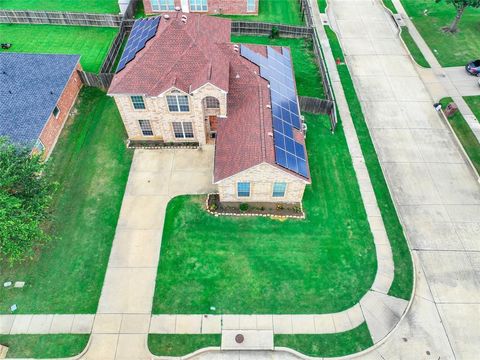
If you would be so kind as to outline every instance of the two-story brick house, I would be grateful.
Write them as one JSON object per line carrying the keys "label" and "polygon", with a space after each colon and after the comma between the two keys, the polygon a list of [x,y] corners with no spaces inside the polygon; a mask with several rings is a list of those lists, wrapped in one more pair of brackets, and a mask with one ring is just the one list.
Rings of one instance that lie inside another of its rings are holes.
{"label": "two-story brick house", "polygon": [[[114,97],[127,131],[129,140],[160,141],[167,143],[197,143],[201,146],[215,146],[213,183],[217,184],[221,201],[227,202],[272,202],[301,203],[305,186],[311,183],[290,55],[288,49],[254,45],[239,45],[230,43],[230,20],[192,14],[176,13],[172,16],[137,20],[131,34],[109,90],[109,95]],[[273,68],[265,69],[264,66],[276,66],[284,72],[277,73],[278,81],[266,74],[275,72]],[[287,84],[285,90],[291,96],[287,98],[281,96],[283,83]]]}
{"label": "two-story brick house", "polygon": [[259,0],[143,0],[145,12],[146,14],[150,14],[172,12],[178,9],[185,13],[193,12],[197,13],[220,14],[234,14],[238,15],[242,14],[247,15],[257,15],[258,13]]}

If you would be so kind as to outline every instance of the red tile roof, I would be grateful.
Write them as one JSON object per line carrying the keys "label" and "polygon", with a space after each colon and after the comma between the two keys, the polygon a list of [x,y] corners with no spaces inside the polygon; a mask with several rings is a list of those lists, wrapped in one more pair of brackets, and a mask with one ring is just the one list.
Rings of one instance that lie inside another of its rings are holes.
{"label": "red tile roof", "polygon": [[[231,20],[187,13],[187,22],[183,23],[181,19],[182,13],[177,13],[168,20],[162,18],[156,34],[126,67],[115,75],[109,90],[109,94],[134,94],[150,96],[157,96],[173,86],[189,93],[207,83],[211,83],[227,92],[227,118],[219,118],[218,123],[215,154],[214,182],[217,182],[262,163],[268,163],[307,182],[310,180],[275,163],[272,117],[271,109],[266,105],[271,105],[268,81],[260,76],[258,66],[241,56],[230,42]],[[256,45],[247,46],[267,57],[266,46]],[[304,145],[303,133],[295,129],[296,133],[296,140]],[[281,52],[281,48],[274,48]]]}

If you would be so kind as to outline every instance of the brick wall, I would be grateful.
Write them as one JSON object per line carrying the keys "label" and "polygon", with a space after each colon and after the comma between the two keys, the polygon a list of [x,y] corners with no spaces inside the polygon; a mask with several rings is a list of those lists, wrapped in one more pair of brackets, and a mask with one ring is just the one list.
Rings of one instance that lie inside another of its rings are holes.
{"label": "brick wall", "polygon": [[[302,201],[303,195],[305,189],[306,183],[300,179],[270,164],[265,163],[253,167],[231,177],[223,180],[218,183],[218,188],[220,196],[220,201],[227,202],[259,202],[292,203],[298,203]],[[281,198],[272,196],[273,192],[273,186],[274,182],[287,182],[285,197]],[[250,182],[250,197],[237,197],[237,182]]]}
{"label": "brick wall", "polygon": [[[208,13],[213,14],[251,14],[255,15],[259,13],[258,12],[259,0],[255,0],[256,2],[255,12],[247,12],[247,0],[208,0]],[[153,11],[152,6],[152,1],[156,0],[143,0],[146,14],[152,14],[156,12],[164,12],[162,11]],[[182,0],[175,0],[175,6],[181,7],[182,4]],[[189,5],[190,0],[184,0],[184,3]]]}
{"label": "brick wall", "polygon": [[[121,95],[115,95],[114,98],[125,126],[128,136],[130,140],[162,140],[166,142],[187,142],[185,141],[197,142],[202,145],[207,143],[205,123],[205,116],[208,114],[204,112],[202,101],[206,96],[214,96],[220,101],[220,115],[225,117],[227,110],[226,97],[226,93],[207,83],[206,85],[194,91],[189,97],[190,112],[184,113],[170,112],[167,105],[166,96],[171,92],[167,92],[158,97],[144,97],[145,109],[141,110],[134,109],[129,96]],[[194,130],[194,139],[175,138],[172,126],[172,122],[192,122]],[[149,120],[151,124],[154,136],[143,136],[139,124],[139,120]]]}
{"label": "brick wall", "polygon": [[56,118],[51,114],[49,119],[41,133],[39,138],[44,146],[45,148],[44,154],[47,159],[53,150],[71,109],[74,104],[80,90],[82,86],[82,82],[78,74],[77,70],[82,70],[81,66],[79,63],[73,72],[64,90],[57,103],[57,107],[59,108],[60,112]]}

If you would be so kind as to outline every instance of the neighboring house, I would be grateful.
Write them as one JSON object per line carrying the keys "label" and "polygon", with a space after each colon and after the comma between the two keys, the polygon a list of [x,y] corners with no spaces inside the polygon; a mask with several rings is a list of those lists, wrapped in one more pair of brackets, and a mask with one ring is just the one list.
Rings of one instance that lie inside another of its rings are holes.
{"label": "neighboring house", "polygon": [[180,10],[185,13],[192,12],[197,12],[213,14],[235,14],[258,15],[258,10],[259,0],[143,0],[145,12],[147,14],[162,13],[170,11]]}
{"label": "neighboring house", "polygon": [[256,45],[238,45],[230,43],[230,20],[199,15],[178,13],[168,18],[162,17],[137,20],[131,34],[108,92],[115,99],[130,141],[178,143],[192,142],[200,145],[215,144],[215,152],[213,181],[218,187],[221,202],[274,202],[296,203],[301,202],[305,186],[310,183],[310,177],[292,64],[289,49]]}
{"label": "neighboring house", "polygon": [[0,136],[5,136],[15,143],[31,147],[34,152],[44,152],[45,159],[49,157],[80,90],[82,83],[76,70],[81,70],[80,55],[53,55],[10,53],[0,53]]}

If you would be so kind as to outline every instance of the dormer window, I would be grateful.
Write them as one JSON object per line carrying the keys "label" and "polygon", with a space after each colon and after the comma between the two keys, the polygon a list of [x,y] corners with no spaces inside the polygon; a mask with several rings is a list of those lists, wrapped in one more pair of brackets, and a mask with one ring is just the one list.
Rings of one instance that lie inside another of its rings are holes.
{"label": "dormer window", "polygon": [[166,96],[167,100],[168,107],[170,112],[189,112],[189,104],[188,97],[187,95],[183,95],[179,92],[178,91],[174,91],[169,95]]}

